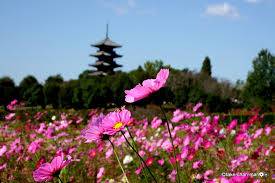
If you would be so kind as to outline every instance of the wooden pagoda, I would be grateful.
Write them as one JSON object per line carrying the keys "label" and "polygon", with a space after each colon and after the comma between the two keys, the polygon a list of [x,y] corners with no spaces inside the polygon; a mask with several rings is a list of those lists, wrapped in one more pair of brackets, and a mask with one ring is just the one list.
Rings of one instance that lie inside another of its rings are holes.
{"label": "wooden pagoda", "polygon": [[94,64],[90,64],[88,65],[96,68],[96,70],[91,70],[91,75],[109,75],[114,73],[114,69],[120,67],[122,67],[122,65],[116,63],[116,62],[114,59],[122,57],[122,55],[117,54],[114,50],[115,48],[119,48],[122,47],[122,46],[114,42],[109,38],[108,33],[108,26],[107,24],[106,36],[107,37],[103,40],[95,44],[93,44],[90,46],[98,48],[97,52],[94,54],[89,55],[97,59],[95,63]]}

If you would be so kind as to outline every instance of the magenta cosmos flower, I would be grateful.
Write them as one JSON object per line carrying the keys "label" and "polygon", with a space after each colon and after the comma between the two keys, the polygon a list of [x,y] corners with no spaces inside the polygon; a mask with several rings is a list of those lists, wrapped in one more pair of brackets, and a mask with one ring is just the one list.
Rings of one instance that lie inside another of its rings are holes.
{"label": "magenta cosmos flower", "polygon": [[120,131],[124,129],[125,126],[130,124],[132,122],[131,113],[129,110],[125,109],[121,109],[110,113],[106,115],[102,121],[102,127],[104,131],[103,133],[109,135],[113,135]]}
{"label": "magenta cosmos flower", "polygon": [[104,140],[104,133],[103,135],[104,129],[102,127],[102,121],[104,117],[103,113],[98,116],[93,116],[88,125],[81,133],[82,137],[86,139],[86,142],[96,142],[98,143]]}
{"label": "magenta cosmos flower", "polygon": [[157,91],[164,86],[169,75],[169,69],[161,69],[158,74],[157,73],[156,79],[148,79],[143,81],[142,84],[140,84],[136,85],[133,89],[127,90],[125,90],[125,95],[126,93],[125,100],[126,102],[131,103],[135,102],[147,97],[151,94]]}
{"label": "magenta cosmos flower", "polygon": [[40,182],[51,181],[54,177],[58,177],[61,170],[68,165],[71,161],[71,157],[69,156],[67,160],[64,160],[64,156],[63,154],[60,156],[58,156],[54,158],[51,162],[52,163],[45,163],[43,164],[37,169],[33,172],[33,177],[36,182]]}

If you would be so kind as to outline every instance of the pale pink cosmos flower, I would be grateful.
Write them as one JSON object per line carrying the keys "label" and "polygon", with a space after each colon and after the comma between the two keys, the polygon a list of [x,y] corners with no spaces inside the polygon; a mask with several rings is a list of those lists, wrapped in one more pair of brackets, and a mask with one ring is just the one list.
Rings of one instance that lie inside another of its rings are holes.
{"label": "pale pink cosmos flower", "polygon": [[12,101],[7,107],[8,110],[13,111],[15,110],[15,107],[18,101],[16,99]]}
{"label": "pale pink cosmos flower", "polygon": [[0,157],[4,155],[7,150],[7,146],[5,145],[3,145],[0,149]]}
{"label": "pale pink cosmos flower", "polygon": [[201,167],[203,163],[203,161],[201,160],[197,160],[199,161],[194,162],[192,167],[194,168],[192,169],[197,169]]}
{"label": "pale pink cosmos flower", "polygon": [[155,79],[148,79],[143,81],[142,84],[140,84],[136,85],[133,89],[127,90],[125,90],[125,95],[126,93],[125,100],[126,102],[131,103],[135,102],[147,97],[151,94],[157,91],[164,86],[169,75],[169,69],[161,69],[157,75]]}
{"label": "pale pink cosmos flower", "polygon": [[109,135],[114,135],[118,132],[124,129],[125,126],[131,123],[132,119],[131,117],[131,113],[130,111],[126,109],[121,109],[123,110],[119,110],[112,112],[111,112],[104,117],[102,121],[102,127],[104,131],[104,134]]}
{"label": "pale pink cosmos flower", "polygon": [[16,113],[9,113],[9,114],[5,116],[5,120],[10,121],[14,118],[15,114]]}
{"label": "pale pink cosmos flower", "polygon": [[263,128],[259,128],[261,129],[256,130],[255,134],[253,136],[254,139],[258,138],[262,133],[263,132]]}
{"label": "pale pink cosmos flower", "polygon": [[33,172],[33,177],[36,182],[39,182],[50,181],[55,177],[59,176],[60,171],[68,165],[71,161],[71,157],[69,155],[67,160],[64,160],[64,156],[62,153],[61,156],[57,156],[49,163],[45,163],[43,164],[37,169]]}
{"label": "pale pink cosmos flower", "polygon": [[0,171],[4,170],[7,166],[7,163],[3,163],[5,164],[0,165]]}
{"label": "pale pink cosmos flower", "polygon": [[110,157],[113,153],[113,148],[109,148],[106,152],[105,154],[105,158],[107,159],[111,158]]}
{"label": "pale pink cosmos flower", "polygon": [[185,114],[185,113],[178,109],[174,111],[173,114],[173,118],[170,120],[175,123],[176,123],[182,120],[183,118],[184,120]]}
{"label": "pale pink cosmos flower", "polygon": [[101,179],[103,176],[105,169],[104,167],[101,167],[98,172],[97,175],[97,179]]}
{"label": "pale pink cosmos flower", "polygon": [[188,146],[186,146],[182,149],[181,154],[181,158],[183,159],[187,158],[189,151],[189,150]]}
{"label": "pale pink cosmos flower", "polygon": [[268,127],[265,127],[264,131],[265,129],[265,135],[268,136],[269,135],[271,131],[271,127],[267,126]]}
{"label": "pale pink cosmos flower", "polygon": [[38,139],[32,142],[31,143],[28,147],[28,152],[32,154],[33,154],[37,153],[35,152],[39,150],[43,141],[43,139],[41,138]]}
{"label": "pale pink cosmos flower", "polygon": [[190,144],[190,136],[188,135],[187,134],[183,141],[183,146],[186,146]]}
{"label": "pale pink cosmos flower", "polygon": [[174,170],[168,175],[168,179],[169,178],[171,182],[176,182],[176,178],[177,172],[178,171]]}
{"label": "pale pink cosmos flower", "polygon": [[157,117],[154,117],[152,121],[151,120],[151,124],[152,128],[156,129],[157,128],[162,124],[162,120]]}
{"label": "pale pink cosmos flower", "polygon": [[200,102],[201,103],[197,103],[193,108],[193,112],[197,112],[199,108],[203,107],[202,106],[202,103]]}
{"label": "pale pink cosmos flower", "polygon": [[209,180],[209,176],[210,176],[213,174],[213,170],[209,170],[205,171],[205,173],[203,175],[205,180]]}

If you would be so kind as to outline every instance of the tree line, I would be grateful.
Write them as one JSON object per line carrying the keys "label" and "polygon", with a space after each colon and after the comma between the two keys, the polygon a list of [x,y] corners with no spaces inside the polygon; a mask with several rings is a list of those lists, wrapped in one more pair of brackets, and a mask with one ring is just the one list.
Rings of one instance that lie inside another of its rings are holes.
{"label": "tree line", "polygon": [[79,109],[83,108],[106,107],[114,107],[124,105],[124,90],[129,89],[146,79],[155,77],[160,68],[165,67],[170,68],[170,75],[167,86],[155,96],[137,105],[146,105],[149,103],[157,103],[162,102],[171,103],[178,107],[185,107],[187,104],[200,102],[204,103],[209,112],[226,112],[233,108],[247,108],[258,107],[265,111],[270,111],[274,105],[275,67],[275,56],[271,54],[267,49],[262,49],[252,62],[253,68],[249,73],[245,82],[239,81],[233,84],[226,80],[222,80],[212,77],[212,69],[210,57],[207,57],[203,60],[201,70],[198,72],[192,71],[187,68],[180,70],[164,64],[161,60],[148,61],[142,66],[140,66],[136,69],[129,72],[125,72],[117,71],[114,75],[106,76],[90,76],[87,70],[80,74],[78,79],[66,81],[59,75],[51,76],[47,78],[44,84],[39,83],[35,77],[30,75],[25,77],[17,87],[11,77],[4,77],[0,78],[0,105],[6,106],[11,100],[16,99],[25,102],[26,106],[40,106],[43,108],[50,105],[54,108],[74,108]]}

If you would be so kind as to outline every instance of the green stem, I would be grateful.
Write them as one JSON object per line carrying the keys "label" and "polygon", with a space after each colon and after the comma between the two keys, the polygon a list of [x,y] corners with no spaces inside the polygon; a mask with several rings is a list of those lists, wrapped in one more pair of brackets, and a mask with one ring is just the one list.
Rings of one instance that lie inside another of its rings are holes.
{"label": "green stem", "polygon": [[150,174],[152,178],[153,178],[155,183],[157,183],[157,180],[156,179],[149,168],[144,160],[139,154],[136,150],[131,144],[126,137],[122,131],[121,132],[125,139],[127,143],[131,148],[138,156],[143,163],[146,168]]}
{"label": "green stem", "polygon": [[126,182],[129,183],[129,181],[125,172],[121,163],[115,150],[114,144],[112,143],[110,139],[108,139],[111,144],[116,158],[123,173],[126,178]]}
{"label": "green stem", "polygon": [[56,177],[61,181],[59,182],[63,183],[62,179],[58,176]]}
{"label": "green stem", "polygon": [[[139,152],[137,145],[135,142],[135,141],[127,125],[126,128],[131,138],[132,142],[133,145],[137,152]],[[147,173],[146,174],[143,170],[142,172],[143,172],[145,176],[146,182],[148,182]],[[139,158],[139,160],[142,165],[142,162]]]}
{"label": "green stem", "polygon": [[166,122],[168,131],[169,132],[170,140],[172,145],[173,151],[173,155],[176,162],[177,175],[178,181],[181,182],[180,180],[179,169],[178,162],[176,158],[175,147],[173,142],[173,138],[171,132],[169,124],[168,119],[162,106],[161,104],[160,107],[160,108],[162,112]]}

